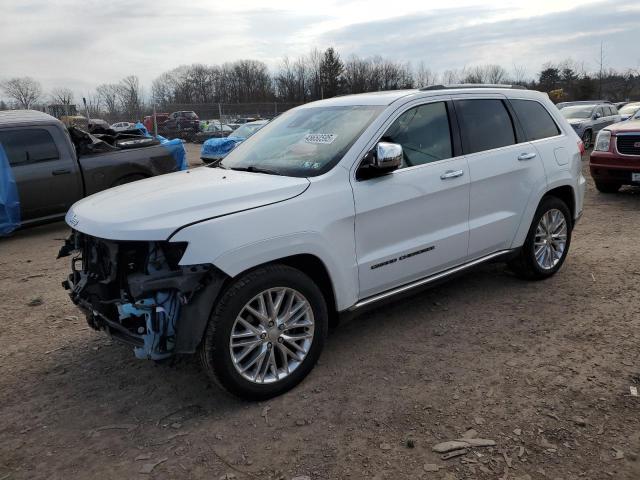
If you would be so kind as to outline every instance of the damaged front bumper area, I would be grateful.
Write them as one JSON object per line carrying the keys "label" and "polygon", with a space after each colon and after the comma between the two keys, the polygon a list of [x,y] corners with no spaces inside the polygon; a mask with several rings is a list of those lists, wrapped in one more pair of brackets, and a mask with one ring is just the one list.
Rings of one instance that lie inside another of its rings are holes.
{"label": "damaged front bumper area", "polygon": [[74,231],[60,251],[58,258],[72,255],[71,266],[72,272],[63,284],[73,302],[83,310],[91,327],[97,330],[106,330],[116,339],[134,346],[135,357],[159,360],[167,358],[177,353],[194,353],[203,335],[213,304],[226,276],[210,264],[181,266],[179,262],[186,248],[186,243],[128,241],[115,241],[100,239]]}

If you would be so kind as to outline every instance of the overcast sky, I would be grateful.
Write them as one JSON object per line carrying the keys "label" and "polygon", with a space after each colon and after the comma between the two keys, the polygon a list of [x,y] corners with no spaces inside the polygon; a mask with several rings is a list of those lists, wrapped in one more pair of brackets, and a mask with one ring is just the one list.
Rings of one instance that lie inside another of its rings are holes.
{"label": "overcast sky", "polygon": [[138,75],[147,92],[152,80],[162,72],[183,64],[198,63],[215,64],[246,58],[262,60],[274,71],[283,55],[293,57],[306,53],[312,48],[334,46],[344,58],[352,54],[363,56],[381,55],[400,61],[423,62],[433,70],[440,71],[485,63],[499,63],[509,70],[515,65],[526,67],[529,76],[535,76],[543,63],[571,58],[595,71],[601,40],[604,44],[606,66],[619,69],[640,67],[640,1],[636,0],[532,0],[512,2],[497,1],[451,0],[447,2],[405,1],[328,0],[313,2],[298,0],[155,0],[146,2],[125,0],[0,0],[0,78],[28,75],[40,80],[46,90],[59,86],[70,86],[77,94],[87,92],[100,83],[115,82],[129,74]]}

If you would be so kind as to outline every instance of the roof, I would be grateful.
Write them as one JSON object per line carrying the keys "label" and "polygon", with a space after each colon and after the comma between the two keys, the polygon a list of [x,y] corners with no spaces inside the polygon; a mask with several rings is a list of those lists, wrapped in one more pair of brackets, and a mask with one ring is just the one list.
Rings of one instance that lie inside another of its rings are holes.
{"label": "roof", "polygon": [[51,115],[35,110],[8,110],[6,111],[0,111],[0,127],[6,127],[28,125],[63,125],[60,121]]}
{"label": "roof", "polygon": [[416,89],[407,89],[403,90],[398,90],[375,92],[357,94],[345,95],[309,103],[302,106],[303,109],[309,106],[315,107],[320,106],[342,106],[365,105],[376,105],[385,106],[390,104],[398,99],[413,94],[420,92]]}
{"label": "roof", "polygon": [[441,95],[447,95],[465,93],[478,93],[487,94],[498,93],[513,97],[536,98],[543,94],[537,91],[525,89],[517,86],[505,85],[471,84],[462,84],[460,85],[439,85],[417,89],[411,89],[375,92],[349,95],[335,97],[306,104],[297,108],[304,108],[324,106],[349,106],[360,105],[387,106],[400,99],[405,97],[412,96],[416,98],[424,98]]}

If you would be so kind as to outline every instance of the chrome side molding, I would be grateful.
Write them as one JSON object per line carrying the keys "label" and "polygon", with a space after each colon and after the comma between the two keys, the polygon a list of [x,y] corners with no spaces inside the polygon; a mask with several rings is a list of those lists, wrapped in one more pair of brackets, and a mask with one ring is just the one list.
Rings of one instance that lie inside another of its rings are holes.
{"label": "chrome side molding", "polygon": [[432,275],[386,291],[366,298],[358,302],[348,309],[348,311],[353,311],[376,302],[430,283],[462,271],[495,258],[508,254],[512,250],[501,250],[469,262]]}

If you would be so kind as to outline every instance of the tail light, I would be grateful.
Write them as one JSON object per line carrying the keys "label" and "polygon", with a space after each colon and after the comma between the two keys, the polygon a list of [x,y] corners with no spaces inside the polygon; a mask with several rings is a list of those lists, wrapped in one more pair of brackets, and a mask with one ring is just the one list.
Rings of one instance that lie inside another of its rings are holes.
{"label": "tail light", "polygon": [[586,152],[584,144],[581,139],[577,143],[579,150],[581,155],[584,155]]}

